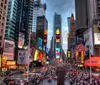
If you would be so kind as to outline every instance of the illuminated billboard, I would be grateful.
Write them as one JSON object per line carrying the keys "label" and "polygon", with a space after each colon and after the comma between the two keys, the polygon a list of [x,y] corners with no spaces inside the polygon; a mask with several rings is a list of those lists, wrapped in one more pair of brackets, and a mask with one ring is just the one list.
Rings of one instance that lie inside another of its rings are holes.
{"label": "illuminated billboard", "polygon": [[4,40],[4,47],[3,56],[6,56],[7,58],[7,60],[14,60],[14,49],[15,45],[14,41],[8,40]]}
{"label": "illuminated billboard", "polygon": [[38,50],[35,50],[34,59],[34,61],[37,61],[39,52]]}
{"label": "illuminated billboard", "polygon": [[38,38],[37,43],[37,48],[41,50],[42,50],[42,39],[40,38]]}
{"label": "illuminated billboard", "polygon": [[19,35],[18,44],[18,48],[23,48],[24,44],[25,37],[24,34],[20,32]]}
{"label": "illuminated billboard", "polygon": [[58,28],[56,31],[56,34],[60,34],[60,30]]}
{"label": "illuminated billboard", "polygon": [[47,35],[48,33],[48,31],[46,30],[44,30],[44,35]]}
{"label": "illuminated billboard", "polygon": [[60,39],[60,34],[57,34],[56,37],[56,39]]}
{"label": "illuminated billboard", "polygon": [[57,44],[59,41],[60,43],[60,39],[56,39]]}
{"label": "illuminated billboard", "polygon": [[56,58],[60,58],[60,48],[56,48]]}

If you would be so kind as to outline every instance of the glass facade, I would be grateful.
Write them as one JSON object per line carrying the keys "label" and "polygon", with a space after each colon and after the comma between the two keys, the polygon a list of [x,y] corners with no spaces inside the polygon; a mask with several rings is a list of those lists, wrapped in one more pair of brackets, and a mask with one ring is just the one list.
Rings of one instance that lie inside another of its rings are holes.
{"label": "glass facade", "polygon": [[6,32],[5,38],[9,40],[14,40],[14,36],[15,32],[16,21],[17,9],[17,3],[18,5],[17,0],[9,0],[8,5],[7,18],[6,29],[5,34]]}

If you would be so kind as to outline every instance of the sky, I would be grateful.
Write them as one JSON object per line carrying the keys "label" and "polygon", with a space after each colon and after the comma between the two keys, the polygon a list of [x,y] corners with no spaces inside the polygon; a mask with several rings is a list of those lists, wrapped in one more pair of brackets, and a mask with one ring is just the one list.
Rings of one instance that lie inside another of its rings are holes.
{"label": "sky", "polygon": [[[48,21],[48,40],[49,42],[51,38],[53,33],[52,34],[53,30],[52,32],[53,26],[53,17],[55,12],[59,14],[61,14],[62,18],[62,36],[65,36],[68,31],[67,17],[70,17],[72,12],[73,13],[75,14],[75,11],[74,0],[42,0],[43,3],[46,3],[47,7],[46,13],[46,17]],[[65,41],[64,41],[65,43],[67,42]],[[47,43],[50,44],[50,42]]]}

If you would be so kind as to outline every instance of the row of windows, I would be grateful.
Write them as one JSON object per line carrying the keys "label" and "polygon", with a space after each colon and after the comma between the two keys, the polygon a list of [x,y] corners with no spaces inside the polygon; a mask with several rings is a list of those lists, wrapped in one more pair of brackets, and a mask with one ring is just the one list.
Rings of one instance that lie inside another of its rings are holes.
{"label": "row of windows", "polygon": [[2,9],[3,7],[5,11],[6,9],[6,4],[5,6],[2,2],[0,6],[1,6]]}
{"label": "row of windows", "polygon": [[2,3],[3,1],[6,5],[7,4],[7,0],[2,0]]}

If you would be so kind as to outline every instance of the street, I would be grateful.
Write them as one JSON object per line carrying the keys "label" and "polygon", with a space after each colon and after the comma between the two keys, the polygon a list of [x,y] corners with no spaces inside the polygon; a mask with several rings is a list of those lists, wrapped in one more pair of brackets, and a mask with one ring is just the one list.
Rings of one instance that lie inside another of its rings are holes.
{"label": "street", "polygon": [[[44,81],[39,84],[42,85],[57,85],[57,81],[52,80],[52,82],[48,83],[47,79],[46,81],[45,79]],[[68,81],[66,79],[65,84],[66,85],[70,85]]]}

